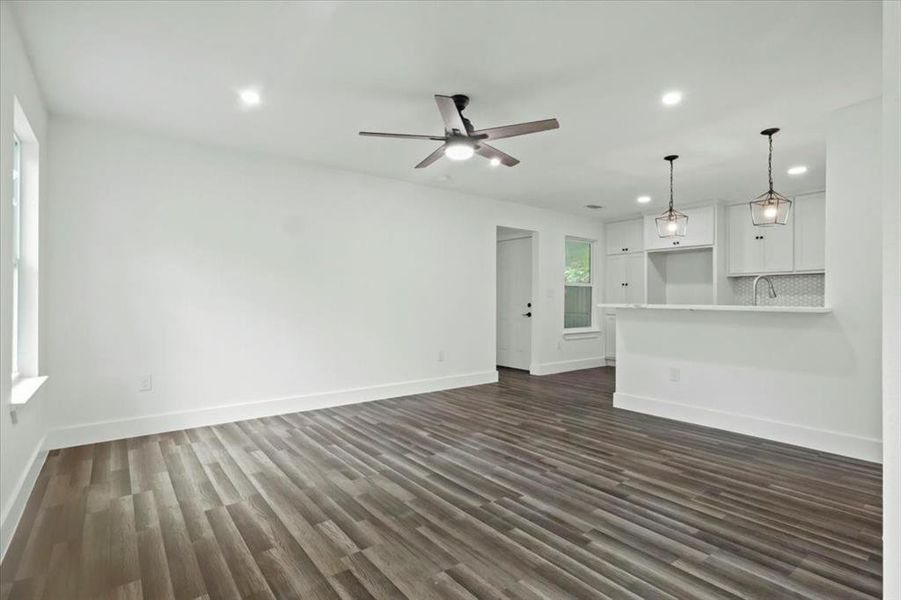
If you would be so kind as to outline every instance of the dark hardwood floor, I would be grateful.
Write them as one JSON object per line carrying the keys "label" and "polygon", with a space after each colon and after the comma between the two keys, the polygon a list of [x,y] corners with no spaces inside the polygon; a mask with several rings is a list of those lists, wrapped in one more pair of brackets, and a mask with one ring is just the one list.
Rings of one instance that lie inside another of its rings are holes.
{"label": "dark hardwood floor", "polygon": [[878,465],[615,409],[611,405],[613,370],[598,369],[544,377],[503,370],[500,383],[52,451],[0,570],[0,599],[303,598],[455,598],[681,598],[875,598],[881,591],[881,479]]}

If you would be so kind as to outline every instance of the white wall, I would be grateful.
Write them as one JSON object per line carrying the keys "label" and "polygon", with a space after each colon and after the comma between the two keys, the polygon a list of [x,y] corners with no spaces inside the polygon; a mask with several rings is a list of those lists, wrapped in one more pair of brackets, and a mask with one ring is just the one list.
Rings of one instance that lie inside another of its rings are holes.
{"label": "white wall", "polygon": [[24,505],[24,499],[31,487],[35,473],[31,468],[40,457],[41,442],[46,432],[47,396],[46,389],[42,389],[23,407],[17,411],[18,423],[13,424],[10,414],[10,405],[12,266],[12,226],[11,222],[12,166],[11,150],[14,127],[14,99],[18,100],[34,131],[41,149],[40,188],[45,189],[47,116],[38,87],[33,76],[27,56],[7,4],[0,5],[0,145],[0,214],[0,323],[0,556],[4,553]]}
{"label": "white wall", "polygon": [[[601,222],[446,191],[283,160],[213,149],[81,121],[55,118],[52,124],[50,189],[55,208],[49,218],[49,256],[45,264],[57,294],[50,300],[50,376],[55,391],[53,446],[252,416],[495,380],[495,246],[497,225],[538,231],[540,297],[536,301],[534,361],[541,363],[603,361],[602,339],[562,342],[564,236],[601,237]],[[139,378],[153,375],[153,391],[138,392]]]}
{"label": "white wall", "polygon": [[[894,0],[884,0],[883,5],[883,125],[882,131],[883,267],[883,426],[884,451],[883,490],[884,565],[901,565],[901,3]],[[884,572],[883,590],[885,599],[901,598],[901,569],[886,568]]]}
{"label": "white wall", "polygon": [[[619,310],[617,318],[617,389],[614,405],[876,461],[881,460],[881,300],[880,171],[881,102],[878,98],[834,113],[827,140],[826,304],[834,308],[831,314],[781,314]],[[670,368],[680,368],[681,381],[670,382]]]}

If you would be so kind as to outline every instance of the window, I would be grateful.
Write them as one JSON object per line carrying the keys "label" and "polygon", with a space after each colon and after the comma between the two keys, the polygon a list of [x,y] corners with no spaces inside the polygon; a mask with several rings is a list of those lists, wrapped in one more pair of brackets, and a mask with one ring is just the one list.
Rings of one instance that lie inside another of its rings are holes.
{"label": "window", "polygon": [[21,337],[20,284],[22,236],[21,230],[22,218],[22,208],[21,181],[22,177],[21,164],[21,143],[18,136],[14,135],[12,156],[13,164],[12,180],[13,184],[12,197],[12,227],[13,247],[12,258],[13,262],[12,285],[12,378],[16,379],[19,375],[19,364],[20,360],[19,341]]}
{"label": "window", "polygon": [[593,286],[592,259],[593,241],[573,238],[567,238],[565,242],[565,270],[564,329],[592,327],[592,306]]}
{"label": "window", "polygon": [[12,170],[1,175],[4,183],[11,179],[11,203],[3,207],[4,214],[10,216],[11,278],[8,289],[4,283],[4,301],[9,299],[11,306],[11,317],[10,338],[2,341],[11,351],[11,372],[7,374],[12,380],[10,404],[14,406],[26,403],[47,378],[39,375],[38,354],[38,323],[39,279],[38,275],[39,151],[38,141],[18,101],[14,99],[13,136],[3,141],[6,151],[11,150]]}

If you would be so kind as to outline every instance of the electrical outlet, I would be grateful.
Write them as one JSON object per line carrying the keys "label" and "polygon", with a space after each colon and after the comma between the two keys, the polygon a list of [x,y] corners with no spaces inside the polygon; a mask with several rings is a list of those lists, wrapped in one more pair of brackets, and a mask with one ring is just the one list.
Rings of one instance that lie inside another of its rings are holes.
{"label": "electrical outlet", "polygon": [[152,391],[152,375],[146,375],[141,377],[138,384],[138,392],[145,392]]}
{"label": "electrical outlet", "polygon": [[445,360],[445,351],[443,350],[439,350],[437,358],[438,362],[444,362]]}
{"label": "electrical outlet", "polygon": [[670,368],[669,373],[669,380],[672,382],[679,382],[681,379],[681,370],[678,368]]}

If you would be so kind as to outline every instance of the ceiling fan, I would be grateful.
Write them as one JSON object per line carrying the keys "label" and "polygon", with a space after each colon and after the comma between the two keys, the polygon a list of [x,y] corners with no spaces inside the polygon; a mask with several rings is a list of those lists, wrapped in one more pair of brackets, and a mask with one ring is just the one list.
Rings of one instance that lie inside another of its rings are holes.
{"label": "ceiling fan", "polygon": [[560,128],[558,121],[552,118],[543,120],[478,130],[474,129],[471,123],[462,113],[469,103],[469,97],[461,93],[452,96],[435,95],[435,99],[445,125],[445,134],[441,136],[371,132],[361,131],[360,135],[365,136],[442,141],[442,145],[414,167],[418,169],[427,167],[444,155],[453,160],[466,160],[477,154],[490,160],[492,165],[496,166],[500,164],[511,167],[517,165],[520,161],[490,145],[485,141],[512,137]]}

